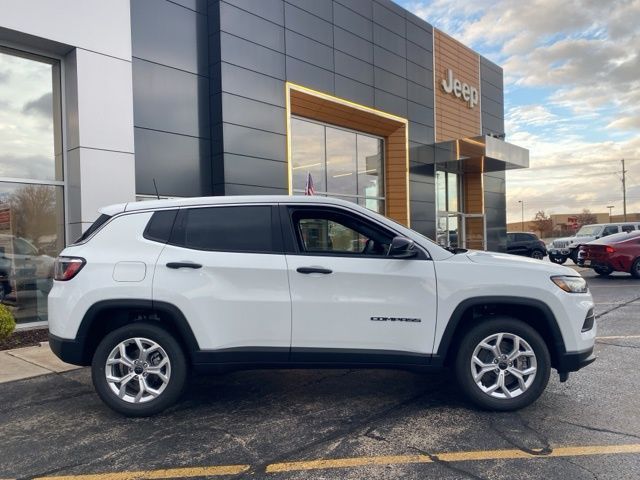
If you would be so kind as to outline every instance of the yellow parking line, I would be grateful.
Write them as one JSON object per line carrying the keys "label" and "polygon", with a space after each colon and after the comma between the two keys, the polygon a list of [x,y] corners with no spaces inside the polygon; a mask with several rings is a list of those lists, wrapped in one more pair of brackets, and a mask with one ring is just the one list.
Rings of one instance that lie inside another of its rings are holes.
{"label": "yellow parking line", "polygon": [[620,445],[559,447],[547,454],[530,454],[518,449],[453,452],[435,454],[431,457],[426,455],[410,455],[359,457],[336,459],[324,459],[304,461],[276,463],[267,466],[266,471],[270,473],[334,468],[344,468],[375,465],[426,463],[432,463],[434,458],[444,462],[454,462],[513,459],[529,459],[553,457],[585,456],[596,455],[640,453],[640,444]]}
{"label": "yellow parking line", "polygon": [[219,466],[180,468],[154,470],[119,472],[80,475],[58,476],[42,477],[33,480],[135,480],[141,480],[200,477],[228,475],[240,474],[250,469],[250,465],[229,465],[225,466]]}
{"label": "yellow parking line", "polygon": [[596,337],[596,340],[604,340],[625,339],[640,339],[640,335],[622,335],[618,336],[604,336]]}

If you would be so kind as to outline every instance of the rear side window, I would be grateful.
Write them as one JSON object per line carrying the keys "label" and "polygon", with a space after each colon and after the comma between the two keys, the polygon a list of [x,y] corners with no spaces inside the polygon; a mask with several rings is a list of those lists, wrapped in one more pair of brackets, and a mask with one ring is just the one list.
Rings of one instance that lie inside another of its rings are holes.
{"label": "rear side window", "polygon": [[528,234],[522,233],[516,233],[516,241],[529,241],[534,240],[533,236]]}
{"label": "rear side window", "polygon": [[602,236],[606,236],[618,233],[618,226],[606,226],[603,231]]}
{"label": "rear side window", "polygon": [[193,249],[202,250],[253,253],[281,253],[277,247],[277,240],[273,226],[271,206],[231,206],[227,207],[214,207],[181,209],[178,215],[171,239],[171,244]]}
{"label": "rear side window", "polygon": [[176,216],[178,211],[176,210],[163,210],[161,211],[156,211],[151,218],[143,234],[144,238],[154,241],[165,243],[169,241]]}
{"label": "rear side window", "polygon": [[74,243],[75,244],[83,242],[88,239],[91,235],[102,227],[111,217],[111,215],[101,214],[98,218]]}
{"label": "rear side window", "polygon": [[623,225],[621,228],[622,231],[625,232],[630,232],[635,230],[635,226],[630,224],[631,225]]}

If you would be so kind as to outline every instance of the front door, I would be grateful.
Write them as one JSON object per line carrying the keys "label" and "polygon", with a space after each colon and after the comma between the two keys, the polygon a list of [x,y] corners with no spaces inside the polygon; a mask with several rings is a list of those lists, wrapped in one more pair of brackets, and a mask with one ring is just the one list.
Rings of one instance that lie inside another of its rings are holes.
{"label": "front door", "polygon": [[426,364],[433,345],[436,314],[436,287],[433,263],[422,250],[419,257],[408,259],[397,259],[386,256],[394,233],[362,216],[336,207],[289,207],[284,215],[290,228],[285,229],[293,238],[294,252],[287,254],[287,260],[292,302],[292,361],[308,361],[386,363],[405,362]]}
{"label": "front door", "polygon": [[[180,309],[188,321],[197,339],[201,350],[210,350],[211,361],[231,361],[249,353],[254,360],[270,360],[287,361],[289,352],[291,328],[291,306],[285,258],[281,246],[280,226],[276,208],[268,205],[244,205],[191,208],[181,208],[176,219],[170,241],[163,250],[157,262],[153,284],[153,300],[171,303]],[[258,358],[262,352],[265,358]]]}

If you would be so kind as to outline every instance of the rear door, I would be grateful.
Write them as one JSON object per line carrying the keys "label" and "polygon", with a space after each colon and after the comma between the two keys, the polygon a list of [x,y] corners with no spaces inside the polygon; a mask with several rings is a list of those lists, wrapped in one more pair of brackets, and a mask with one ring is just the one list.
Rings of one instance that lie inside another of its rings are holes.
{"label": "rear door", "polygon": [[221,205],[217,206],[182,208],[177,215],[170,240],[162,252],[157,263],[153,285],[153,302],[168,302],[179,308],[188,320],[201,349],[210,351],[212,361],[287,360],[290,346],[291,324],[291,306],[285,257],[282,250],[281,232],[277,208],[270,205]]}
{"label": "rear door", "polygon": [[386,363],[427,363],[432,350],[436,316],[436,281],[433,263],[422,250],[417,258],[399,259],[386,256],[389,245],[395,234],[381,226],[357,214],[335,207],[287,207],[282,213],[285,223],[285,241],[292,302],[292,360],[299,361]]}

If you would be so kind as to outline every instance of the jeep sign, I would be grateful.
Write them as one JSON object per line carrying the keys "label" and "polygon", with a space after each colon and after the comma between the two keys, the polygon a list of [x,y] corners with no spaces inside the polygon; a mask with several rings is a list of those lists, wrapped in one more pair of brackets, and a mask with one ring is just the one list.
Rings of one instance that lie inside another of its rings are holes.
{"label": "jeep sign", "polygon": [[457,98],[461,98],[468,104],[469,108],[473,108],[478,102],[478,90],[466,83],[462,83],[459,79],[455,78],[451,69],[447,69],[447,78],[442,80],[442,88],[447,93],[453,93]]}

